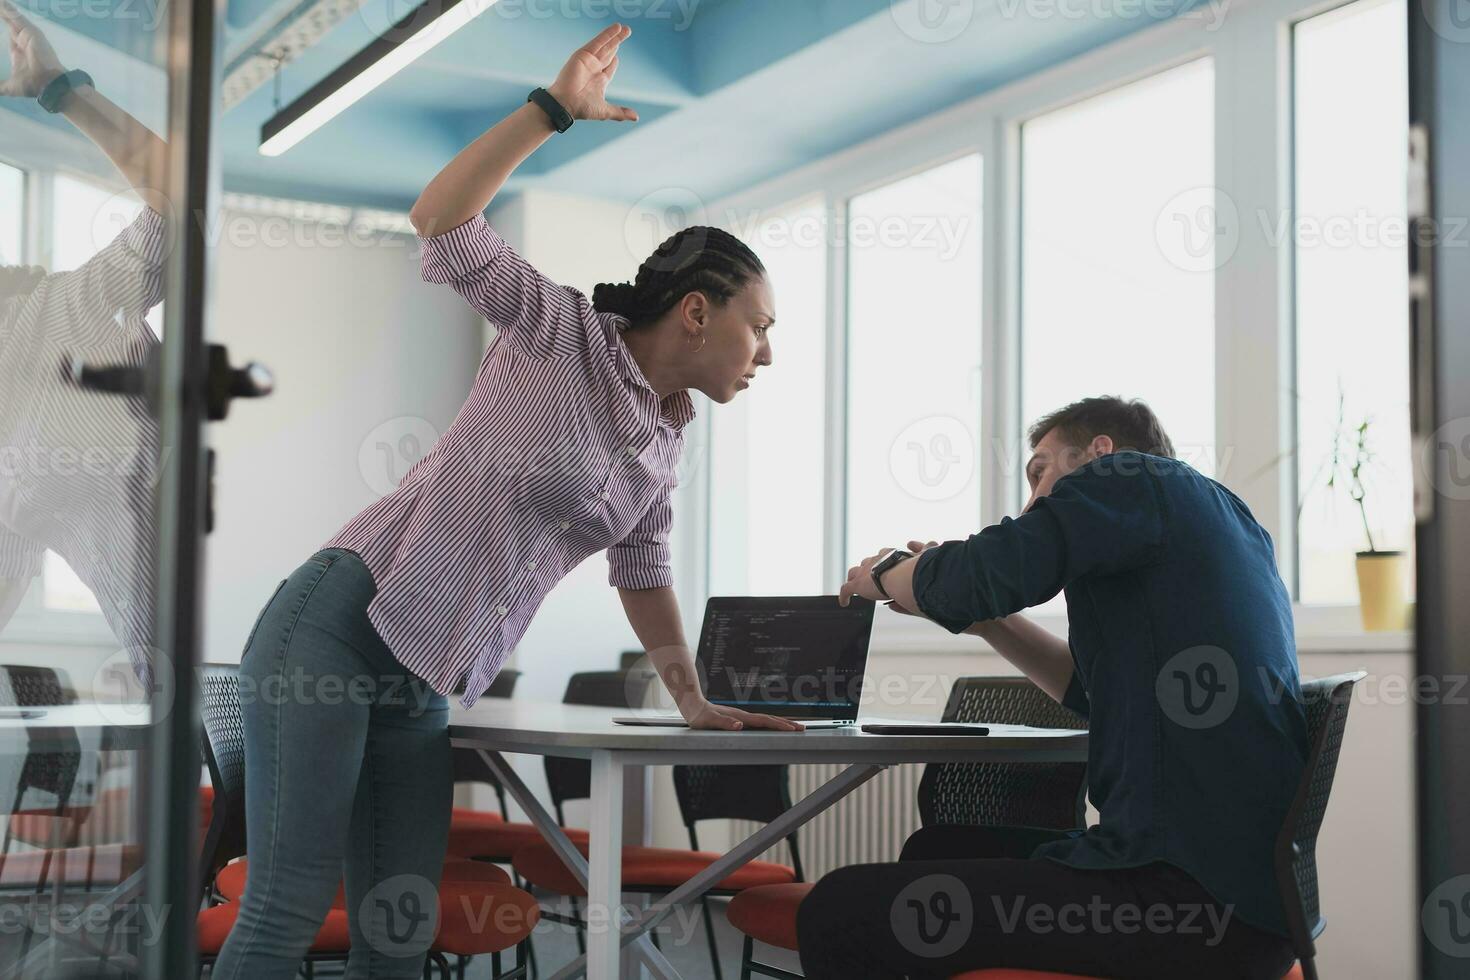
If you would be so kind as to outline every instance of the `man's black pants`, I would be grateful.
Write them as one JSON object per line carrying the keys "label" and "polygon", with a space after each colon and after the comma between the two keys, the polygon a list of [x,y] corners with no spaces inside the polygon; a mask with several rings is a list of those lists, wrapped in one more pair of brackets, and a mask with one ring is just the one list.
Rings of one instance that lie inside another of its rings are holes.
{"label": "man's black pants", "polygon": [[944,978],[971,969],[1008,966],[1112,978],[1208,980],[1215,978],[1280,978],[1295,959],[1288,941],[1239,921],[1188,874],[1162,863],[1124,870],[1082,870],[1046,859],[1019,858],[1060,833],[1028,828],[931,827],[920,830],[907,841],[898,863],[858,865],[836,870],[821,878],[800,908],[798,923],[802,968],[808,980],[883,980]]}

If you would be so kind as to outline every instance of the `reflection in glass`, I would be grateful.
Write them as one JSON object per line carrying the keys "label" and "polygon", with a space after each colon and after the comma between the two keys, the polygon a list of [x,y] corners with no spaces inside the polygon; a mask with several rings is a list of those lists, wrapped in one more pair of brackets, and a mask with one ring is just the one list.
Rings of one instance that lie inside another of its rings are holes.
{"label": "reflection in glass", "polygon": [[[168,670],[154,652],[155,558],[159,545],[155,494],[163,452],[156,418],[143,396],[99,391],[79,384],[73,366],[130,371],[134,379],[158,357],[159,335],[146,319],[160,304],[167,237],[164,216],[139,202],[163,184],[164,142],[131,113],[159,115],[167,102],[161,70],[135,53],[166,50],[140,18],[81,23],[59,6],[23,12],[0,0],[0,32],[12,57],[0,64],[0,377],[0,821],[0,976],[67,976],[126,975],[151,927],[120,930],[108,913],[124,911],[141,894],[142,836],[146,823],[141,760],[153,666]],[[57,112],[47,112],[37,97],[49,88]]]}
{"label": "reflection in glass", "polygon": [[0,163],[0,267],[21,265],[22,259],[22,224],[24,213],[24,174],[19,169]]}

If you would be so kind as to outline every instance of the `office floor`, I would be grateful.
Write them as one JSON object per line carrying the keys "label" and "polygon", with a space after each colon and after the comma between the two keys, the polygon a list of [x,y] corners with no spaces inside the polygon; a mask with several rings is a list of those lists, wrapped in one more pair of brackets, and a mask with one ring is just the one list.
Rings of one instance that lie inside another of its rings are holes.
{"label": "office floor", "polygon": [[[677,918],[673,925],[661,931],[660,942],[663,953],[686,980],[710,980],[714,977],[703,922],[696,914]],[[541,976],[548,976],[579,953],[571,928],[547,922],[539,926],[533,940]],[[715,904],[716,937],[720,948],[723,980],[739,980],[743,935],[728,925],[719,903]],[[760,961],[799,972],[799,960],[795,953],[757,945],[756,956]],[[466,976],[468,980],[490,980],[490,957],[481,957],[472,962]],[[326,976],[326,972],[318,971],[319,978]]]}
{"label": "office floor", "polygon": [[[675,967],[687,980],[710,980],[714,977],[703,922],[697,914],[679,915],[660,932],[661,949]],[[571,927],[544,921],[538,928],[533,940],[541,977],[549,976],[579,953]],[[739,977],[743,936],[728,924],[720,907],[715,903],[715,922],[724,980],[735,980]],[[26,979],[45,977],[49,980],[123,975],[100,966],[96,959],[78,959],[54,965],[42,963],[25,973]],[[10,968],[20,951],[21,937],[16,931],[0,927],[0,975],[14,976]],[[757,959],[799,972],[799,961],[795,953],[757,946]],[[491,959],[486,956],[472,960],[466,973],[467,980],[491,980]],[[340,964],[324,963],[317,965],[313,975],[323,980],[343,975]]]}

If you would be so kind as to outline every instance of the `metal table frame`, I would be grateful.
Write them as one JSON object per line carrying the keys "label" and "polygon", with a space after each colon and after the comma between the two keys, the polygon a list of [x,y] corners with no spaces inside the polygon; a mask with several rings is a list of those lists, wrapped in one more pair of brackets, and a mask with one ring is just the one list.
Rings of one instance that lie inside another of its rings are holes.
{"label": "metal table frame", "polygon": [[[559,980],[585,975],[590,980],[611,980],[640,965],[659,980],[676,980],[680,975],[651,941],[648,933],[682,904],[694,902],[723,879],[893,764],[940,762],[1029,762],[1086,761],[1086,733],[1046,732],[994,725],[988,736],[877,736],[850,729],[827,729],[790,733],[756,731],[724,732],[614,726],[608,709],[512,701],[499,703],[483,702],[471,710],[455,709],[449,730],[454,745],[476,749],[587,892],[587,953],[550,976]],[[622,903],[621,863],[626,771],[636,766],[697,764],[751,764],[848,763],[838,775],[738,844],[694,877],[642,908],[627,908]],[[505,752],[585,758],[591,762],[591,841],[585,858],[505,759]],[[606,927],[615,908],[619,921],[616,929]],[[601,914],[602,928],[591,916]]]}

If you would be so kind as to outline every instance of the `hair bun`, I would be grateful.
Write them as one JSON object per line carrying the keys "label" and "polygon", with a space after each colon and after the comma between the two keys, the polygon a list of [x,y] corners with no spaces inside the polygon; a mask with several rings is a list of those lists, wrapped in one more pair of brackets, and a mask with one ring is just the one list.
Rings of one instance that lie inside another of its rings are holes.
{"label": "hair bun", "polygon": [[624,282],[622,283],[602,283],[594,287],[592,301],[594,308],[599,312],[630,317],[635,307],[634,301],[635,287],[633,283]]}

